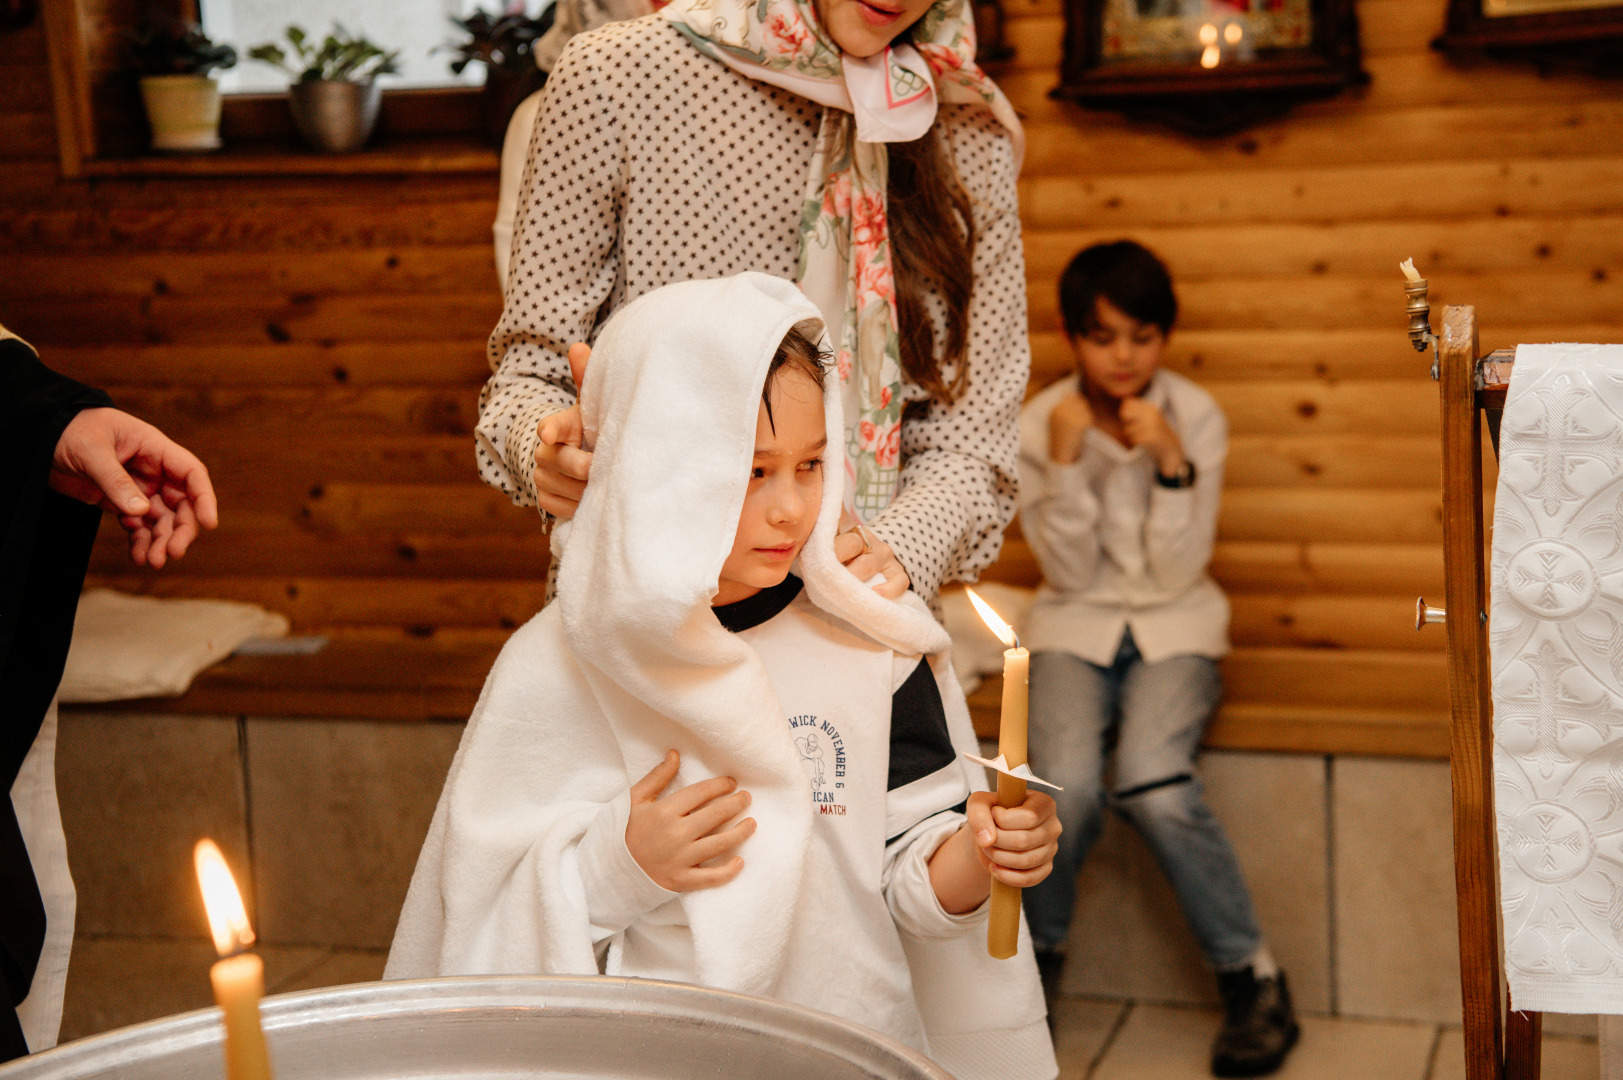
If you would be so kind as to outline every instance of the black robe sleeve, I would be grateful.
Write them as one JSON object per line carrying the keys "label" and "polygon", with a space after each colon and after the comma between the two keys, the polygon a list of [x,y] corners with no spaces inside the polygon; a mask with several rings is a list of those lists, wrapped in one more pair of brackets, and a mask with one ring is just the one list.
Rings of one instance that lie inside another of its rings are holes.
{"label": "black robe sleeve", "polygon": [[11,789],[60,682],[81,587],[101,511],[52,491],[47,483],[55,445],[66,426],[81,409],[113,404],[106,394],[49,371],[23,342],[9,337],[0,341],[0,464],[11,476],[0,488],[0,700],[0,922],[0,1062],[28,1053],[14,1008],[28,994],[46,933],[44,908],[10,798]]}

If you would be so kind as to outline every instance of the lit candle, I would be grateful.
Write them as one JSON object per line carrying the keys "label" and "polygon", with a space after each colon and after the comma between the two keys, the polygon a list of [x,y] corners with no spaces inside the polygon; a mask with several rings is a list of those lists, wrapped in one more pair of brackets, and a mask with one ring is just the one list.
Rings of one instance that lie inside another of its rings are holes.
{"label": "lit candle", "polygon": [[272,1074],[258,1006],[264,988],[263,961],[257,954],[246,950],[255,940],[239,891],[220,850],[211,840],[203,839],[195,846],[194,859],[215,946],[221,958],[211,969],[210,976],[217,1004],[223,1009],[225,1030],[225,1069],[227,1080],[271,1080]]}
{"label": "lit candle", "polygon": [[1407,281],[1412,282],[1416,282],[1422,280],[1421,276],[1415,267],[1412,257],[1399,264],[1401,270],[1404,274]]}
{"label": "lit candle", "polygon": [[[1017,634],[971,589],[965,591],[983,621],[1005,644],[1002,700],[999,733],[999,753],[1010,770],[1027,763],[1027,733],[1029,652],[1019,644]],[[1021,889],[999,881],[994,875],[992,879],[988,931],[988,953],[996,959],[1010,958],[1017,953],[1021,895]],[[1027,785],[1026,780],[1000,772],[998,776],[999,806],[1010,807],[1021,805],[1025,800]]]}

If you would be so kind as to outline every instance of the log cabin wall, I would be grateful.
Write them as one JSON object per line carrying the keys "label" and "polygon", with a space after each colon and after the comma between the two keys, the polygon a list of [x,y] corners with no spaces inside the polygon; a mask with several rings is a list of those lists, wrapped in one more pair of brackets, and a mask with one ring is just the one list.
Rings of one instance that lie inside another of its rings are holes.
{"label": "log cabin wall", "polygon": [[[1455,68],[1426,47],[1441,25],[1443,0],[1360,0],[1369,88],[1225,139],[1201,141],[1049,101],[1063,25],[1058,0],[1005,0],[1018,59],[998,76],[1030,125],[1023,186],[1037,387],[1067,370],[1053,290],[1057,274],[1073,251],[1091,241],[1132,235],[1163,254],[1176,274],[1185,311],[1169,364],[1210,388],[1230,415],[1233,441],[1215,573],[1233,597],[1235,654],[1227,661],[1229,696],[1211,740],[1225,747],[1446,755],[1446,691],[1440,630],[1412,630],[1414,596],[1441,592],[1436,390],[1406,339],[1397,261],[1411,254],[1433,282],[1434,325],[1446,301],[1478,304],[1485,349],[1547,339],[1623,340],[1623,109],[1613,84],[1502,65]],[[496,188],[494,173],[60,180],[45,40],[39,26],[0,37],[0,320],[39,346],[51,365],[99,386],[200,453],[220,486],[223,527],[162,575],[131,572],[112,528],[97,547],[93,580],[136,591],[248,598],[289,614],[298,633],[329,633],[334,644],[289,687],[272,661],[233,661],[180,707],[202,711],[387,717],[464,717],[498,642],[540,604],[546,549],[534,519],[476,480],[471,439],[487,334],[500,309],[488,242]],[[1030,584],[1036,569],[1016,527],[993,577]]]}
{"label": "log cabin wall", "polygon": [[[1434,327],[1446,302],[1477,305],[1484,350],[1550,340],[1623,341],[1623,106],[1615,83],[1579,76],[1542,78],[1527,65],[1455,66],[1427,46],[1441,29],[1444,5],[1426,0],[1358,0],[1369,87],[1225,139],[1194,140],[1050,100],[1064,24],[1057,0],[1006,0],[1017,58],[999,80],[1027,118],[1029,144],[1022,184],[1036,389],[1069,371],[1069,354],[1058,328],[1056,281],[1070,255],[1088,243],[1128,236],[1160,252],[1174,273],[1182,306],[1168,365],[1209,388],[1229,415],[1231,447],[1214,573],[1232,598],[1234,651],[1225,664],[1228,697],[1207,741],[1218,746],[1447,756],[1444,634],[1412,627],[1415,597],[1443,591],[1437,394],[1424,358],[1407,342],[1398,261],[1411,254],[1431,282]],[[1022,585],[1038,579],[1033,560],[1016,527],[994,575]]]}

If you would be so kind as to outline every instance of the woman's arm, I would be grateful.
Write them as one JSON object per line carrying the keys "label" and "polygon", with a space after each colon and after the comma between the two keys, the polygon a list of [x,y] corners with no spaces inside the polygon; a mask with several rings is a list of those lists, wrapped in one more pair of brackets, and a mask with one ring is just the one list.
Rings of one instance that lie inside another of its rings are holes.
{"label": "woman's arm", "polygon": [[550,76],[532,138],[525,178],[521,190],[504,311],[488,347],[494,373],[481,392],[477,438],[480,476],[522,506],[536,503],[533,471],[539,421],[575,403],[577,391],[565,356],[570,343],[591,340],[600,308],[608,298],[619,268],[619,211],[623,150],[614,120],[615,105],[588,59],[592,53],[570,44]]}
{"label": "woman's arm", "polygon": [[[964,396],[951,405],[915,402],[906,409],[901,429],[902,483],[896,501],[870,523],[873,531],[891,545],[919,595],[932,601],[943,582],[973,578],[998,557],[1003,531],[1014,514],[1017,481],[1015,420],[1029,375],[1030,359],[1024,269],[1012,143],[1007,133],[987,112],[967,107],[944,107],[942,115],[960,178],[973,203],[977,229],[968,349],[968,384]],[[938,320],[937,341],[945,336]]]}

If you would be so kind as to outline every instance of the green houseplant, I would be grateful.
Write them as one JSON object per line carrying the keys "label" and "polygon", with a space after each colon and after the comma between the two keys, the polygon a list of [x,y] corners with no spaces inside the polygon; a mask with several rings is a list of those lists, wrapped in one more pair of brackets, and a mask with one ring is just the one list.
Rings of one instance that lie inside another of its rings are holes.
{"label": "green houseplant", "polygon": [[454,74],[460,75],[471,62],[483,63],[487,70],[483,93],[487,134],[498,147],[502,144],[508,122],[519,103],[544,84],[547,75],[535,66],[533,46],[552,27],[557,5],[548,5],[539,17],[529,17],[519,2],[498,14],[478,9],[464,18],[451,17],[451,21],[467,35],[465,40],[446,47],[457,54],[449,66]]}
{"label": "green houseplant", "polygon": [[289,26],[284,36],[292,51],[276,43],[259,44],[248,51],[252,59],[277,66],[292,75],[288,98],[295,124],[307,143],[320,150],[338,152],[358,149],[369,138],[377,118],[381,92],[374,78],[397,71],[398,50],[387,51],[363,36],[353,35],[335,23],[333,29],[318,44],[299,26]]}
{"label": "green houseplant", "polygon": [[217,149],[221,144],[219,133],[221,106],[219,89],[210,72],[231,68],[238,60],[233,47],[211,41],[196,24],[176,21],[151,24],[132,36],[129,51],[139,79],[141,93],[152,130],[152,149],[163,151],[189,151]]}

